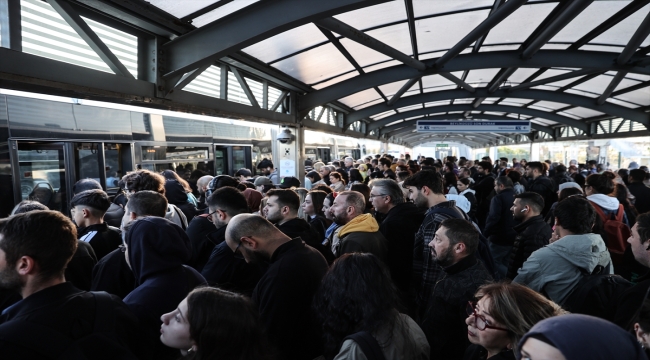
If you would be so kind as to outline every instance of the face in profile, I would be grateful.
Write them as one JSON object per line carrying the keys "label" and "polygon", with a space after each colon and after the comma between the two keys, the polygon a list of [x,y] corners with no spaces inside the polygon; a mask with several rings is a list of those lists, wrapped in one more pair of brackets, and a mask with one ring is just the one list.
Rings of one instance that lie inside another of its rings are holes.
{"label": "face in profile", "polygon": [[187,317],[188,313],[187,297],[178,306],[178,308],[169,313],[162,315],[161,320],[162,320],[160,340],[166,346],[182,350],[187,350],[191,348],[195,345],[193,340],[190,337],[190,328],[189,321]]}

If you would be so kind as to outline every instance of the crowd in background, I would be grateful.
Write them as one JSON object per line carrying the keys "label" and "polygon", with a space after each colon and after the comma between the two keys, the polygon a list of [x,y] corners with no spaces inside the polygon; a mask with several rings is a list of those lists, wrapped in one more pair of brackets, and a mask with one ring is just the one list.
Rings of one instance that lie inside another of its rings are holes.
{"label": "crowd in background", "polygon": [[307,158],[304,177],[281,177],[271,160],[264,159],[253,169],[239,169],[235,174],[212,176],[189,165],[157,173],[141,169],[116,180],[121,190],[112,198],[93,179],[82,179],[74,185],[69,215],[53,211],[37,201],[22,201],[0,224],[0,352],[5,359],[337,359],[646,359],[650,344],[650,217],[650,175],[647,167],[632,162],[627,169],[611,171],[594,161],[564,164],[520,159],[412,158],[406,153],[398,157],[379,155],[356,159],[348,157],[327,164]]}

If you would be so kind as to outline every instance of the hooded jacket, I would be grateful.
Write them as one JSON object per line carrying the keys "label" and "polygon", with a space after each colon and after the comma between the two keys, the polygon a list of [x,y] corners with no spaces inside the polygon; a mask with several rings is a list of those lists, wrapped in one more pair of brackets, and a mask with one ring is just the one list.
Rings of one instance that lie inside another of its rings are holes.
{"label": "hooded jacket", "polygon": [[161,323],[160,318],[163,314],[173,311],[192,289],[199,285],[206,285],[205,279],[193,269],[184,265],[191,257],[191,246],[188,238],[184,231],[179,227],[165,219],[157,217],[146,217],[135,221],[126,235],[125,240],[127,248],[129,264],[134,274],[136,288],[124,298],[124,301],[140,320],[143,327],[152,344],[152,352],[155,359],[174,359],[178,357],[178,351],[164,346],[159,340]]}
{"label": "hooded jacket", "polygon": [[470,208],[469,212],[466,212],[471,219],[475,219],[476,215],[477,207],[476,191],[468,188],[460,193],[459,195],[465,196],[470,203]]}
{"label": "hooded jacket", "polygon": [[510,257],[507,275],[508,280],[516,277],[518,269],[522,267],[523,263],[528,259],[533,252],[547,245],[552,234],[552,228],[546,223],[541,215],[537,215],[520,224],[516,225],[514,229],[517,233]]}
{"label": "hooded jacket", "polygon": [[379,230],[379,226],[376,220],[369,214],[363,214],[354,218],[344,225],[338,228],[332,235],[333,239],[332,244],[335,256],[340,257],[342,254],[355,252],[372,253],[380,259],[385,262],[387,254],[387,240]]}
{"label": "hooded jacket", "polygon": [[600,265],[606,268],[610,265],[611,261],[610,255],[604,242],[600,235],[590,233],[579,235],[568,235],[547,246],[533,252],[524,264],[513,281],[517,283],[523,284],[536,291],[547,295],[549,299],[561,305],[572,291],[584,273],[592,273],[596,266]]}
{"label": "hooded jacket", "polygon": [[185,217],[185,224],[184,229],[187,228],[187,219],[191,219],[198,214],[198,210],[195,205],[194,205],[188,201],[188,195],[184,188],[178,181],[174,180],[167,180],[164,185],[165,189],[165,196],[170,204],[177,206],[183,213]]}

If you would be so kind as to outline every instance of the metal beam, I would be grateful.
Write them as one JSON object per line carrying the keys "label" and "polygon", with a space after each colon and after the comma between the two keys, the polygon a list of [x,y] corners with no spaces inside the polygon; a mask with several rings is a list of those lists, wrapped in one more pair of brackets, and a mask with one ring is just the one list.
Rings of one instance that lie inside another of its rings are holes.
{"label": "metal beam", "polygon": [[22,38],[21,15],[21,6],[19,1],[9,0],[0,0],[0,23],[3,23],[0,27],[0,47],[9,48],[16,51],[22,51]]}
{"label": "metal beam", "polygon": [[234,0],[220,0],[212,4],[202,8],[190,14],[185,16],[180,19],[182,22],[186,22],[191,23],[193,19],[194,19],[205,14],[225,5],[233,1]]}
{"label": "metal beam", "polygon": [[638,1],[633,1],[602,23],[578,40],[567,49],[569,50],[577,50],[581,47],[597,37],[634,13],[648,4],[650,0],[636,0]]}
{"label": "metal beam", "polygon": [[[491,111],[509,113],[518,113],[535,117],[539,117],[577,128],[584,131],[588,131],[588,125],[584,122],[560,115],[538,110],[513,106],[498,105],[484,104],[475,109],[469,104],[463,104],[461,105],[448,105],[429,107],[422,109],[418,109],[390,116],[368,124],[367,129],[368,132],[374,130],[391,123],[399,120],[420,115],[443,112],[460,111],[460,112],[477,110],[482,111]],[[416,119],[407,121],[418,121]]]}
{"label": "metal beam", "polygon": [[190,83],[197,77],[211,66],[213,64],[207,63],[196,69],[183,75],[179,81],[175,84],[169,84],[172,86],[168,90],[168,94],[172,92],[176,89],[182,89]]}
{"label": "metal beam", "polygon": [[[612,54],[607,52],[552,50],[540,50],[533,59],[525,60],[521,59],[518,51],[488,52],[483,52],[459,55],[448,63],[445,67],[445,71],[450,72],[469,70],[506,67],[527,68],[554,67],[584,68],[599,69],[604,71],[615,70],[623,70],[646,75],[650,75],[650,68],[627,65],[623,67],[612,63]],[[412,78],[421,74],[418,70],[402,65],[397,65],[358,76],[338,83],[302,96],[299,109],[301,113],[319,105],[328,103],[363,90],[389,83]],[[440,70],[426,69],[424,76],[436,74]],[[425,61],[427,65],[434,63],[430,61]]]}
{"label": "metal beam", "polygon": [[415,59],[384,43],[370,36],[362,31],[358,30],[343,22],[334,18],[327,18],[313,22],[318,26],[342,35],[349,39],[374,50],[388,56],[416,69],[421,71],[425,69],[426,65],[420,61]]}
{"label": "metal beam", "polygon": [[[474,44],[472,51],[473,52],[475,53],[479,51],[481,46],[482,46],[484,41],[487,37],[489,33],[489,31],[479,37]],[[503,4],[504,0],[495,0],[491,9],[490,14],[491,15]]]}
{"label": "metal beam", "polygon": [[528,0],[510,0],[491,14],[482,22],[461,40],[442,56],[436,60],[434,66],[437,68],[442,68],[447,63],[459,54],[469,46],[511,14],[521,6],[525,4]]}
{"label": "metal beam", "polygon": [[540,32],[538,36],[529,43],[529,45],[524,48],[522,54],[522,58],[527,59],[531,58],[535,53],[561,30],[567,25],[578,15],[595,0],[574,0],[564,8],[553,21],[552,21]]}
{"label": "metal beam", "polygon": [[276,100],[276,101],[269,111],[271,111],[275,112],[285,98],[288,94],[289,92],[285,90],[283,90],[281,94]]}
{"label": "metal beam", "polygon": [[648,36],[650,33],[650,11],[641,24],[637,29],[630,39],[625,47],[615,62],[620,65],[626,64],[632,57],[638,49],[638,48]]}
{"label": "metal beam", "polygon": [[627,71],[620,71],[616,73],[616,74],[612,79],[610,83],[604,91],[598,98],[595,102],[599,105],[603,105],[623,79],[627,75]]}
{"label": "metal beam", "polygon": [[411,41],[412,52],[413,56],[416,60],[419,60],[419,53],[417,43],[417,32],[415,27],[414,14],[413,0],[404,0],[406,10],[407,14],[407,18],[409,29],[409,33]]}
{"label": "metal beam", "polygon": [[247,83],[245,79],[236,68],[232,67],[229,67],[230,71],[234,74],[236,78],[243,90],[250,102],[251,102],[252,106],[259,108],[260,106],[258,102]]}
{"label": "metal beam", "polygon": [[397,93],[395,93],[391,99],[386,103],[387,106],[391,106],[397,102],[402,96],[405,92],[409,90],[413,85],[421,79],[421,76],[418,76],[411,79],[399,89]]}
{"label": "metal beam", "polygon": [[453,82],[459,86],[472,93],[476,91],[476,89],[462,80],[458,78],[452,74],[447,72],[440,72],[439,75]]}
{"label": "metal beam", "polygon": [[239,11],[175,39],[164,45],[168,66],[165,76],[172,76],[177,73],[183,73],[199,66],[205,62],[210,62],[275,35],[322,18],[368,6],[385,2],[388,0],[339,0],[317,1],[311,2],[306,7],[303,0],[276,0],[274,1],[261,1],[247,7],[245,11]]}
{"label": "metal beam", "polygon": [[488,92],[492,93],[499,89],[500,85],[510,77],[518,68],[516,67],[511,67],[507,68],[504,68],[499,71],[491,81],[488,85]]}
{"label": "metal beam", "polygon": [[66,0],[46,0],[53,8],[73,29],[97,54],[109,67],[115,74],[129,78],[135,78],[84,20],[78,15]]}
{"label": "metal beam", "polygon": [[[578,107],[582,107],[593,110],[606,113],[610,115],[620,117],[644,124],[650,124],[650,115],[643,112],[637,109],[633,109],[611,103],[607,103],[599,106],[594,103],[594,99],[590,97],[573,94],[554,91],[531,89],[522,90],[512,93],[507,92],[507,90],[499,90],[491,95],[486,88],[477,88],[476,92],[472,94],[464,90],[459,89],[447,90],[416,95],[403,98],[391,107],[384,104],[374,105],[348,114],[347,118],[352,122],[367,118],[373,115],[385,112],[395,108],[399,108],[423,103],[446,100],[465,98],[471,96],[475,96],[479,98],[492,96],[499,97],[507,97],[564,103]],[[484,105],[476,107],[472,104],[472,108],[466,110],[475,110]],[[383,121],[383,119],[377,121]]]}
{"label": "metal beam", "polygon": [[637,90],[642,89],[648,87],[650,87],[650,81],[646,81],[635,85],[613,92],[610,96],[613,97]]}
{"label": "metal beam", "polygon": [[523,83],[514,87],[508,89],[508,92],[512,92],[537,86],[555,82],[581,76],[597,73],[603,72],[599,70],[587,69],[582,70],[578,70],[555,76],[550,77],[535,81]]}

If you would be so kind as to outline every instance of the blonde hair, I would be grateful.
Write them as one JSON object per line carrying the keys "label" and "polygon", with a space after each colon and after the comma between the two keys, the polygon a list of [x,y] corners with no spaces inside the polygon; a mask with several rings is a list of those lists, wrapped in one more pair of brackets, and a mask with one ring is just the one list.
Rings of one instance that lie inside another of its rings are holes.
{"label": "blonde hair", "polygon": [[475,297],[479,299],[486,297],[490,299],[490,308],[485,310],[499,323],[508,329],[508,335],[514,352],[518,353],[517,345],[519,341],[535,324],[544,319],[555,316],[568,313],[554,302],[547,299],[540,294],[523,285],[515,283],[504,282],[482,285],[477,291]]}

